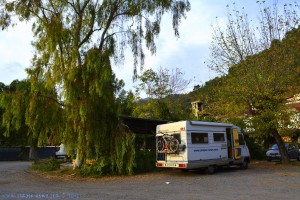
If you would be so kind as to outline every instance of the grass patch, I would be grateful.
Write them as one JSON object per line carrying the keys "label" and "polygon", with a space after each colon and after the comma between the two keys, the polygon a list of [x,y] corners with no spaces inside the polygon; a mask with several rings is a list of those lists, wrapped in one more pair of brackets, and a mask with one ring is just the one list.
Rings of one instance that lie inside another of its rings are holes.
{"label": "grass patch", "polygon": [[258,168],[263,169],[285,169],[297,167],[300,167],[300,163],[298,160],[298,162],[293,160],[286,164],[279,161],[274,161],[270,162],[266,161],[252,160],[250,164],[250,167]]}
{"label": "grass patch", "polygon": [[[67,163],[66,160],[61,160],[53,158],[49,158],[47,159],[37,160],[33,163],[31,168],[38,173],[43,175],[47,177],[69,179],[94,178],[102,178],[106,177],[117,176],[117,174],[111,173],[111,164],[104,160],[98,160],[90,164],[83,164],[80,169],[73,169],[72,165]],[[162,168],[158,168],[155,166],[156,158],[156,151],[136,151],[136,164],[133,170],[133,174],[141,174],[167,170],[168,169]]]}
{"label": "grass patch", "polygon": [[298,161],[292,161],[294,160],[290,161],[289,163],[276,162],[275,165],[282,166],[296,166],[300,167],[300,162]]}
{"label": "grass patch", "polygon": [[52,157],[52,158],[37,160],[34,161],[32,165],[32,169],[38,171],[45,172],[49,172],[57,170],[60,168],[60,163],[62,163],[58,160]]}

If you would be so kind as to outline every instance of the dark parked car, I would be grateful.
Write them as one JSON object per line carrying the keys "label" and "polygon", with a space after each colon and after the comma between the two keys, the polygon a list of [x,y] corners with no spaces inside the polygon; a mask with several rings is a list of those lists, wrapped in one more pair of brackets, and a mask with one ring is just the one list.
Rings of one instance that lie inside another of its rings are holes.
{"label": "dark parked car", "polygon": [[[297,145],[292,143],[284,143],[286,150],[287,148],[289,158],[292,159],[298,159],[296,160],[300,161],[300,153],[299,149]],[[267,160],[269,161],[276,160],[280,160],[281,158],[281,156],[279,152],[278,145],[276,144],[274,144],[266,153]]]}

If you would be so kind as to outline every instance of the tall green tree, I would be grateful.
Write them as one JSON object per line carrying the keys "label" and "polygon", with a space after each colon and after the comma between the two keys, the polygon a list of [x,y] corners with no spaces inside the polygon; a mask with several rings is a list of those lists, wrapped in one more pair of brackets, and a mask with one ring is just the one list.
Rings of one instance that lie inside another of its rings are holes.
{"label": "tall green tree", "polygon": [[[183,93],[191,81],[184,79],[184,73],[180,69],[172,70],[171,72],[167,69],[160,68],[156,71],[150,69],[146,70],[142,75],[138,76],[139,85],[136,87],[138,92],[143,92],[147,95],[147,99],[138,106],[134,112],[137,117],[152,118],[174,120],[184,119],[188,118],[190,112],[186,107],[184,95],[178,95]],[[190,105],[190,102],[187,103]]]}
{"label": "tall green tree", "polygon": [[[12,117],[15,113],[12,111],[18,112],[18,110],[11,110],[12,106],[18,106],[18,105],[15,101],[11,102],[7,105],[5,105],[8,99],[11,99],[11,95],[14,94],[19,93],[18,89],[17,88],[19,84],[22,84],[20,82],[15,80],[9,85],[5,85],[4,83],[0,83],[0,146],[23,146],[28,145],[28,139],[27,132],[28,130],[25,124],[24,120],[19,123],[20,121],[19,119],[25,119],[22,117],[18,119]],[[7,120],[8,116],[11,120],[7,122],[9,123],[3,123]],[[7,113],[6,106],[10,109]],[[16,121],[19,121],[17,124]],[[18,124],[18,126],[14,126],[17,125]],[[22,106],[24,105],[19,105]]]}
{"label": "tall green tree", "polygon": [[16,145],[21,141],[25,139],[26,143],[23,143],[23,145],[27,145],[30,139],[27,134],[28,132],[28,128],[25,123],[25,119],[26,107],[28,104],[28,95],[26,95],[30,93],[30,84],[27,80],[22,81],[14,80],[10,85],[4,88],[1,94],[0,99],[0,105],[2,112],[2,119],[1,124],[4,128],[4,132],[3,134],[7,139],[12,138],[18,139],[11,144]]}
{"label": "tall green tree", "polygon": [[198,112],[198,119],[206,121],[207,120],[211,121],[220,120],[225,117],[232,117],[236,115],[236,113],[240,113],[244,111],[244,108],[232,101],[228,100],[233,95],[229,92],[225,92],[227,79],[228,79],[226,75],[222,75],[221,77],[216,77],[213,79],[208,81],[203,85],[197,86],[191,94],[194,100],[196,99],[202,101],[204,106],[199,114]]}
{"label": "tall green tree", "polygon": [[[299,21],[298,9],[298,5],[284,5],[280,15],[275,3],[272,7],[261,4],[261,16],[258,26],[251,24],[246,13],[235,8],[233,11],[229,11],[227,26],[223,29],[219,26],[215,27],[215,33],[211,48],[211,54],[210,67],[215,70],[227,75],[222,87],[220,87],[219,93],[223,102],[222,106],[231,105],[238,110],[244,112],[233,112],[240,115],[245,113],[251,114],[255,130],[266,135],[272,135],[275,139],[281,153],[283,162],[288,162],[288,156],[281,137],[278,132],[281,127],[281,115],[286,109],[284,105],[285,101],[294,94],[300,92],[298,85],[299,81],[299,29],[297,29]],[[233,109],[227,112],[232,113]]]}
{"label": "tall green tree", "polygon": [[[29,98],[27,106],[26,104],[25,122],[29,129],[29,135],[31,136],[32,140],[31,144],[33,148],[37,146],[46,145],[46,144],[53,145],[57,145],[61,142],[65,125],[65,117],[64,105],[58,96],[57,88],[52,85],[47,85],[44,78],[41,75],[38,70],[33,70],[27,69],[30,78],[28,81],[30,84],[30,93],[23,98]],[[35,157],[35,149],[33,149],[33,157]]]}
{"label": "tall green tree", "polygon": [[138,63],[143,66],[145,56],[143,50],[144,44],[153,54],[156,48],[154,39],[159,35],[161,19],[165,13],[171,13],[175,36],[179,36],[179,24],[190,7],[188,0],[80,0],[76,1],[60,0],[17,0],[15,1],[1,1],[1,27],[5,28],[11,25],[11,17],[16,15],[21,20],[33,19],[34,45],[36,52],[33,62],[33,66],[36,70],[40,70],[47,86],[57,87],[64,102],[64,107],[66,114],[65,142],[77,147],[76,166],[80,167],[86,158],[93,155],[97,158],[106,155],[110,155],[111,135],[117,124],[117,106],[115,102],[115,78],[111,66],[111,60],[117,61],[124,59],[124,50],[127,46],[131,48],[134,59],[134,71],[136,75]]}
{"label": "tall green tree", "polygon": [[122,90],[118,96],[117,100],[119,105],[119,113],[122,115],[132,116],[134,110],[137,106],[137,102],[138,102],[137,98],[132,91],[126,92],[128,91]]}
{"label": "tall green tree", "polygon": [[[23,143],[15,141],[13,144],[31,145],[29,158],[33,159],[37,159],[37,146],[56,144],[60,139],[60,127],[62,126],[63,118],[62,108],[57,104],[56,100],[57,98],[55,89],[50,90],[45,88],[41,80],[36,81],[23,80],[21,81],[15,80],[7,87],[3,91],[0,96],[0,106],[3,111],[2,120],[2,124],[5,130],[4,135],[9,138],[15,138]],[[39,91],[33,90],[35,88],[39,88]],[[37,84],[34,87],[33,84]]]}

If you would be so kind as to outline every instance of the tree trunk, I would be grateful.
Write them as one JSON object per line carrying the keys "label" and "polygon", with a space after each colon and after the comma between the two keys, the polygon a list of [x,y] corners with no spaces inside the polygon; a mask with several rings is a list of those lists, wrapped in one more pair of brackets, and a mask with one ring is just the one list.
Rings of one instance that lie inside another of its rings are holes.
{"label": "tree trunk", "polygon": [[31,160],[37,160],[38,156],[37,158],[37,146],[33,145],[31,147],[30,145],[29,158]]}
{"label": "tree trunk", "polygon": [[38,143],[38,139],[32,139],[29,153],[29,159],[32,160],[37,160],[38,158],[38,147],[37,149]]}
{"label": "tree trunk", "polygon": [[[86,137],[85,133],[87,133],[84,131],[80,131],[79,130],[78,135],[76,154],[76,159],[74,164],[73,169],[80,168],[86,161],[86,146],[85,148],[86,141],[85,137]],[[78,126],[85,127],[85,124],[81,124],[83,123],[79,124],[78,125]]]}
{"label": "tree trunk", "polygon": [[76,155],[76,159],[74,164],[73,169],[80,168],[82,166],[84,159],[83,152],[81,148],[80,149],[79,145],[76,146],[78,146]]}
{"label": "tree trunk", "polygon": [[279,152],[281,156],[281,162],[284,163],[289,163],[289,159],[287,150],[284,145],[284,143],[281,136],[279,134],[277,128],[273,133],[273,137],[274,137],[276,142],[278,146]]}

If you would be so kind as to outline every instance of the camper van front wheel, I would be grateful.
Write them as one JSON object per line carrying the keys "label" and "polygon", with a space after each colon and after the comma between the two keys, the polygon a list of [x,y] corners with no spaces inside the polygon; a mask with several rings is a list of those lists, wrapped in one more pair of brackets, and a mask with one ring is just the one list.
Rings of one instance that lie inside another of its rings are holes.
{"label": "camper van front wheel", "polygon": [[240,164],[240,169],[247,169],[248,168],[248,164],[249,162],[248,161],[244,159],[245,160],[241,163],[243,164]]}

